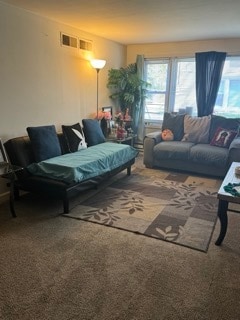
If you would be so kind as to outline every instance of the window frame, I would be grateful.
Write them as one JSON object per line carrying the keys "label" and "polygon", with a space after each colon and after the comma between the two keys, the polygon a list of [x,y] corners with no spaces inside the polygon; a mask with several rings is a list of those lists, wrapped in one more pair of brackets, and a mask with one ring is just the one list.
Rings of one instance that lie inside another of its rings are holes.
{"label": "window frame", "polygon": [[[222,79],[220,85],[216,102],[214,108],[213,114],[222,116],[227,117],[236,117],[240,118],[240,105],[235,107],[230,105],[229,102],[232,98],[230,97],[231,85],[231,81],[240,81],[240,55],[227,55],[225,62],[224,69],[228,60],[229,62],[229,67],[231,70],[231,63],[235,63],[237,65],[233,68],[237,68],[233,72],[238,74],[234,76],[234,80],[230,75],[226,76],[223,69]],[[150,63],[155,63],[164,62],[168,64],[168,73],[166,77],[166,84],[165,99],[164,112],[178,112],[174,109],[175,105],[178,74],[178,63],[186,61],[195,61],[195,56],[187,56],[185,57],[173,57],[157,58],[145,59],[145,79],[147,82],[147,65]],[[146,99],[145,104],[144,118],[145,124],[161,124],[163,120],[156,119],[152,119],[146,117]],[[219,107],[217,103],[221,99],[220,95],[223,94],[222,112],[219,111]],[[193,111],[193,115],[197,115],[197,103],[195,102]],[[161,110],[159,110],[159,117],[163,117]],[[236,108],[237,113],[232,112],[232,108]],[[237,105],[240,99],[237,94]],[[239,97],[240,95],[240,89],[239,91]],[[194,88],[196,85],[194,83]],[[229,87],[226,89],[227,85]],[[236,93],[238,91],[235,89]],[[234,89],[231,90],[234,91]]]}
{"label": "window frame", "polygon": [[[145,59],[145,80],[148,81],[147,72],[147,68],[148,64],[161,63],[166,63],[168,66],[168,71],[166,77],[165,103],[164,108],[164,112],[174,112],[175,101],[176,99],[177,78],[178,72],[178,66],[179,62],[189,61],[191,62],[195,62],[195,58],[193,57],[188,56],[186,57],[171,57],[163,58]],[[147,105],[147,100],[145,101],[145,105],[144,118],[145,124],[161,124],[163,120],[163,119],[150,119],[150,117],[147,118],[145,117]],[[151,90],[152,89],[148,90],[147,95],[150,93],[151,95]],[[160,89],[157,93],[161,93]],[[161,115],[161,112],[159,112],[159,115]],[[162,117],[163,118],[163,114]]]}

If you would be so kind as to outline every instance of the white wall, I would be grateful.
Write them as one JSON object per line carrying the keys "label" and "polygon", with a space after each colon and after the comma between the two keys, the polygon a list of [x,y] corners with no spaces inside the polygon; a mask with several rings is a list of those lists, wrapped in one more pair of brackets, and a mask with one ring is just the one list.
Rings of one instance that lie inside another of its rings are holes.
{"label": "white wall", "polygon": [[[124,66],[126,61],[126,47],[122,45],[81,31],[36,15],[24,10],[0,3],[0,125],[0,137],[4,141],[12,137],[26,134],[26,127],[50,124],[56,125],[57,130],[61,130],[61,124],[72,124],[78,122],[96,112],[96,71],[91,67],[89,62],[81,58],[77,49],[67,48],[60,45],[60,31],[71,35],[93,40],[93,49],[95,58],[103,59],[107,61],[105,68],[99,72],[99,107],[112,105],[108,97],[109,93],[106,85],[109,69]],[[0,178],[0,195],[4,190],[4,180]]]}
{"label": "white wall", "polygon": [[77,49],[67,48],[60,45],[60,32],[93,40],[94,57],[107,60],[106,66],[99,74],[99,106],[112,105],[108,97],[109,93],[106,87],[108,69],[125,65],[126,55],[126,48],[120,44],[77,30],[65,25],[57,23],[23,10],[0,3],[0,97],[1,101],[0,130],[0,137],[5,140],[11,137],[26,134],[26,127],[47,124],[55,124],[58,130],[61,124],[81,121],[82,117],[87,117],[96,110],[96,72],[90,65],[88,61],[81,59]]}

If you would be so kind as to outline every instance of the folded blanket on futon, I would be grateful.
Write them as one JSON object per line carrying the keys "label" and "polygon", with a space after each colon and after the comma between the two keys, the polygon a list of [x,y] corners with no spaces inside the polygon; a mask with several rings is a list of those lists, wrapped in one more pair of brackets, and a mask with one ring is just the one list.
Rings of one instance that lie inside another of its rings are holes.
{"label": "folded blanket on futon", "polygon": [[109,172],[133,159],[138,155],[138,151],[129,145],[106,142],[72,153],[69,153],[42,161],[38,163],[34,163],[28,166],[27,169],[31,174],[55,179],[64,181],[68,183],[76,182],[80,182],[97,176]]}

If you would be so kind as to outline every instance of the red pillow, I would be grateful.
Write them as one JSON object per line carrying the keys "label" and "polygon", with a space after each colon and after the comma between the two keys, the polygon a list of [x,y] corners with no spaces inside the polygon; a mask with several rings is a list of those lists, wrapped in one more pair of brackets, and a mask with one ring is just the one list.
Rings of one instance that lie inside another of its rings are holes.
{"label": "red pillow", "polygon": [[219,127],[216,131],[214,136],[210,143],[210,145],[215,146],[226,148],[229,148],[230,145],[233,140],[237,134],[237,132],[232,130],[226,129]]}

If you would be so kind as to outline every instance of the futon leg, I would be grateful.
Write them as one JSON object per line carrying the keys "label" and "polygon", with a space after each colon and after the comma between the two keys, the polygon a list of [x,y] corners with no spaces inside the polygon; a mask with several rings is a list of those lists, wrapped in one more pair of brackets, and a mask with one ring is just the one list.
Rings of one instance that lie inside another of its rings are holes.
{"label": "futon leg", "polygon": [[20,198],[19,190],[18,187],[14,186],[14,198],[15,200],[19,200]]}
{"label": "futon leg", "polygon": [[65,214],[69,213],[69,199],[68,198],[64,198],[63,201],[63,210]]}
{"label": "futon leg", "polygon": [[130,176],[131,174],[131,166],[129,167],[127,167],[127,175]]}

